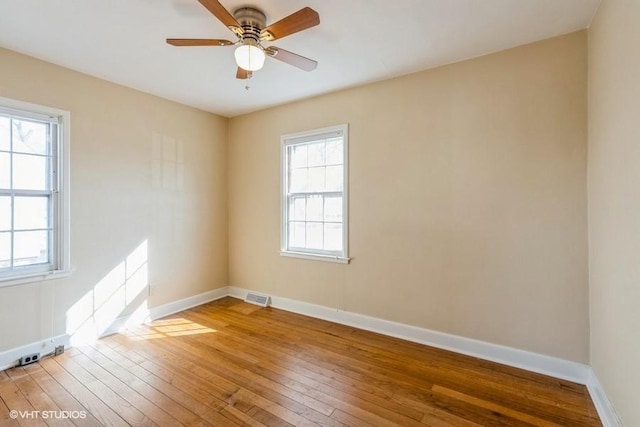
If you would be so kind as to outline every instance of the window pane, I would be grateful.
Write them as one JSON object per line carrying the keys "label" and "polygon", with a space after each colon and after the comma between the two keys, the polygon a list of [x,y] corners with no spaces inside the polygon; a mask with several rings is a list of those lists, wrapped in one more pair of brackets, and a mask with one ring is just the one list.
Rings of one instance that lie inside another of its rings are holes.
{"label": "window pane", "polygon": [[306,223],[306,236],[307,240],[306,245],[307,248],[316,249],[323,249],[323,223]]}
{"label": "window pane", "polygon": [[308,164],[311,168],[311,166],[320,166],[325,164],[325,146],[324,141],[320,143],[316,143],[308,145]]}
{"label": "window pane", "polygon": [[4,150],[9,151],[10,149],[10,120],[8,117],[4,117],[0,116],[0,150]]}
{"label": "window pane", "polygon": [[342,138],[338,138],[332,139],[326,141],[326,164],[328,165],[343,164],[343,147]]}
{"label": "window pane", "polygon": [[289,148],[290,152],[290,162],[291,168],[303,168],[307,166],[307,145],[296,145]]}
{"label": "window pane", "polygon": [[308,169],[309,191],[315,191],[317,192],[325,190],[325,167],[316,167]]}
{"label": "window pane", "polygon": [[290,177],[289,190],[291,192],[303,192],[307,191],[308,186],[307,181],[307,177],[308,169],[295,169],[291,171]]}
{"label": "window pane", "polygon": [[326,223],[324,226],[324,250],[330,250],[337,251],[342,250],[342,224],[330,224]]}
{"label": "window pane", "polygon": [[0,231],[11,231],[11,198],[7,196],[2,196],[0,199]]}
{"label": "window pane", "polygon": [[18,266],[44,263],[48,262],[48,231],[28,231],[26,232],[18,232],[14,233],[14,265]]}
{"label": "window pane", "polygon": [[309,196],[307,199],[306,215],[307,213],[306,220],[309,221],[323,221],[323,196]]}
{"label": "window pane", "polygon": [[49,221],[48,220],[48,203],[49,201],[48,197],[15,197],[14,202],[14,212],[15,214],[14,229],[19,230],[44,228],[48,228]]}
{"label": "window pane", "polygon": [[291,222],[289,225],[289,247],[297,247],[301,248],[306,246],[305,241],[305,222]]}
{"label": "window pane", "polygon": [[49,125],[44,123],[35,122],[24,120],[13,119],[13,144],[12,151],[17,152],[29,153],[46,155],[48,153],[47,146]]}
{"label": "window pane", "polygon": [[306,203],[305,198],[301,197],[297,197],[292,200],[290,204],[290,220],[294,220],[303,221],[305,220],[306,210]]}
{"label": "window pane", "polygon": [[47,167],[47,162],[48,158],[44,157],[28,155],[13,154],[13,189],[44,190],[48,190]]}
{"label": "window pane", "polygon": [[327,197],[324,201],[324,221],[331,222],[342,222],[342,214],[343,210],[342,201],[342,197]]}
{"label": "window pane", "polygon": [[283,192],[285,207],[281,220],[284,231],[283,249],[317,255],[331,253],[342,253],[346,241],[343,234],[346,230],[346,220],[343,216],[346,208],[344,196],[345,186],[346,137],[343,133],[347,127],[337,126],[319,131],[314,136],[310,133],[286,135],[282,146],[285,159],[282,165],[283,176],[286,180],[286,187]]}
{"label": "window pane", "polygon": [[326,191],[343,191],[343,166],[330,166],[326,168]]}
{"label": "window pane", "polygon": [[4,153],[0,152],[0,189],[10,189],[10,153]]}
{"label": "window pane", "polygon": [[0,233],[0,268],[6,268],[11,266],[11,234],[7,232],[3,233]]}

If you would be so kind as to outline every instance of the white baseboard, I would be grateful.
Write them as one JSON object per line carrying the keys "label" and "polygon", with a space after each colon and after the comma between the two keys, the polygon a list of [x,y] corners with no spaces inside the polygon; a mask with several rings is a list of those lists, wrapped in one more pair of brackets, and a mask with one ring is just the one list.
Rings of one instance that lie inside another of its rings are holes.
{"label": "white baseboard", "polygon": [[[390,321],[359,314],[271,295],[272,306],[281,309],[370,331],[475,357],[583,384],[587,383],[590,367],[584,364],[495,344]],[[229,287],[229,295],[238,298],[244,298],[248,290],[235,287]]]}
{"label": "white baseboard", "polygon": [[68,348],[70,338],[66,333],[55,337],[49,338],[36,342],[2,352],[0,352],[0,371],[2,371],[17,366],[19,359],[24,356],[35,353],[40,353],[41,357],[50,353],[52,353],[56,346],[63,345]]}
{"label": "white baseboard", "polygon": [[151,320],[155,320],[179,312],[225,297],[229,295],[228,291],[228,287],[222,287],[180,300],[155,307],[150,309],[150,316]]}
{"label": "white baseboard", "polygon": [[604,427],[622,427],[622,423],[615,412],[614,408],[603,389],[592,368],[590,368],[588,380],[587,384],[586,384],[601,421]]}
{"label": "white baseboard", "polygon": [[223,287],[196,295],[151,308],[140,316],[138,312],[130,315],[118,317],[99,337],[102,337],[116,333],[124,328],[128,325],[135,324],[140,324],[167,316],[228,296],[228,287]]}
{"label": "white baseboard", "polygon": [[[407,340],[519,368],[586,385],[593,400],[604,427],[622,427],[609,400],[590,366],[575,362],[486,342],[368,316],[286,298],[271,295],[271,306],[276,308]],[[141,323],[163,317],[228,296],[244,299],[249,290],[237,287],[227,286],[149,309],[143,318],[124,316],[119,318],[101,335],[105,336],[116,332],[132,322]],[[70,337],[65,334],[0,353],[0,371],[15,366],[19,358],[26,354],[39,352],[43,355],[52,351],[55,346],[63,344],[67,348],[70,344]]]}
{"label": "white baseboard", "polygon": [[[584,364],[490,343],[381,319],[281,297],[271,295],[272,306],[276,308],[383,334],[479,358],[586,385],[604,427],[622,427],[622,423],[617,416],[611,403],[590,366]],[[243,299],[249,290],[236,287],[228,287],[228,296]]]}
{"label": "white baseboard", "polygon": [[[173,314],[224,297],[228,295],[228,287],[223,287],[162,305],[151,308],[140,317],[135,317],[140,313],[135,313],[132,315],[122,316],[114,320],[106,330],[99,334],[100,337],[106,336],[115,333],[130,324],[141,324],[149,320],[153,320]],[[18,364],[20,357],[30,354],[39,352],[43,356],[53,352],[54,348],[59,345],[63,345],[67,348],[72,345],[72,337],[67,334],[63,334],[52,338],[46,338],[40,341],[5,351],[0,353],[0,371],[14,367]]]}

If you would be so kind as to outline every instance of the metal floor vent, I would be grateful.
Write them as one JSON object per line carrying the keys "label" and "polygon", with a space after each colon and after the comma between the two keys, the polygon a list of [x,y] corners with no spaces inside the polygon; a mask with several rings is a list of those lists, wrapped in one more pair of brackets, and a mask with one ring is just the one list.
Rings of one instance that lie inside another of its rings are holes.
{"label": "metal floor vent", "polygon": [[268,296],[258,294],[250,292],[246,294],[246,296],[244,301],[248,303],[249,303],[265,307],[269,306],[270,302],[270,297]]}

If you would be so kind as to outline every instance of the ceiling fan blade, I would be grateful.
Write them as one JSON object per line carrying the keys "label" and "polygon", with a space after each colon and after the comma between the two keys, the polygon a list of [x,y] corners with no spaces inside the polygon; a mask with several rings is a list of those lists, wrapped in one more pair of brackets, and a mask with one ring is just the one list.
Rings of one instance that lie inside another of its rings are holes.
{"label": "ceiling fan blade", "polygon": [[314,10],[308,7],[306,7],[298,11],[269,26],[261,31],[260,38],[264,41],[271,41],[282,38],[295,33],[312,27],[318,25],[320,21],[318,13]]}
{"label": "ceiling fan blade", "polygon": [[273,58],[294,66],[301,69],[305,71],[311,71],[315,69],[318,65],[317,61],[310,59],[294,53],[274,46],[269,46],[271,47],[265,48],[265,53]]}
{"label": "ceiling fan blade", "polygon": [[239,79],[246,79],[251,78],[252,74],[252,72],[244,69],[240,67],[237,68],[236,78]]}
{"label": "ceiling fan blade", "polygon": [[197,0],[206,8],[227,27],[236,34],[241,36],[243,31],[240,24],[238,22],[217,0]]}
{"label": "ceiling fan blade", "polygon": [[167,43],[174,46],[224,46],[233,45],[234,43],[230,41],[226,40],[216,39],[183,39],[171,38],[166,40]]}

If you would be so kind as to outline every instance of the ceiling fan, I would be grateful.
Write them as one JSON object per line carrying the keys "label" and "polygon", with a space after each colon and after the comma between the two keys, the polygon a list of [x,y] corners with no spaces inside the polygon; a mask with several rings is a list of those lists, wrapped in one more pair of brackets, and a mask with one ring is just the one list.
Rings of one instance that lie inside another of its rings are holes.
{"label": "ceiling fan", "polygon": [[243,7],[236,10],[233,15],[229,12],[216,0],[197,0],[236,35],[238,41],[234,42],[222,39],[196,39],[170,38],[165,41],[169,44],[175,46],[238,46],[235,51],[235,58],[238,66],[236,75],[237,79],[247,79],[251,77],[253,72],[262,68],[266,55],[306,71],[313,71],[317,66],[317,61],[302,56],[275,46],[263,46],[261,42],[270,42],[318,25],[320,22],[318,13],[313,9],[306,7],[266,27],[266,15],[258,9],[251,7]]}

